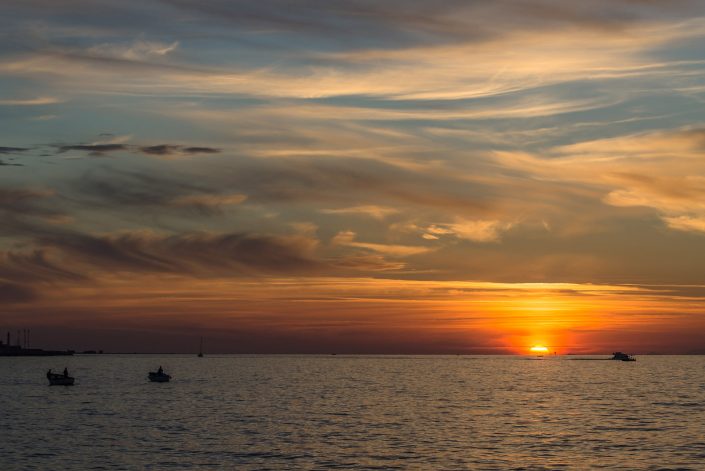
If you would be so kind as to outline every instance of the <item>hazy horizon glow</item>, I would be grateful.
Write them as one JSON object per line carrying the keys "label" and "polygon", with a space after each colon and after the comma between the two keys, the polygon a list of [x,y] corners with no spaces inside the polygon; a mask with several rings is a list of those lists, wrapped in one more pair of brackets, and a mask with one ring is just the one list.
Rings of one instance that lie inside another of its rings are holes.
{"label": "hazy horizon glow", "polygon": [[212,351],[292,353],[526,353],[537,344],[559,353],[705,353],[705,107],[705,5],[698,1],[596,0],[504,0],[489,2],[336,0],[291,2],[160,0],[145,2],[6,0],[0,26],[0,331],[32,328],[35,346],[120,351],[194,351],[198,337],[205,336]]}

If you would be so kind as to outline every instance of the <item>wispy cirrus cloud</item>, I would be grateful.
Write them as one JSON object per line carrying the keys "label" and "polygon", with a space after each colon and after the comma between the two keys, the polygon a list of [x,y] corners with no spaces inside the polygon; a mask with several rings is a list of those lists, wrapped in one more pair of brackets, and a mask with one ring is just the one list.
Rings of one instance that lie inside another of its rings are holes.
{"label": "wispy cirrus cloud", "polygon": [[600,189],[603,194],[602,202],[617,207],[650,208],[656,211],[671,229],[689,231],[702,231],[700,222],[705,215],[703,182],[705,146],[704,132],[698,128],[651,132],[589,141],[549,149],[544,157],[519,153],[501,152],[496,155],[506,165],[539,177],[556,181],[575,182]]}
{"label": "wispy cirrus cloud", "polygon": [[63,213],[60,209],[55,207],[52,203],[52,198],[56,195],[55,191],[47,188],[41,188],[5,187],[0,189],[0,213],[4,213],[6,220],[5,228],[10,227],[7,223],[7,218],[14,217],[19,217],[23,218],[36,216],[50,219]]}
{"label": "wispy cirrus cloud", "polygon": [[335,236],[331,242],[334,245],[340,245],[367,250],[395,257],[404,257],[421,254],[433,251],[434,247],[416,246],[412,246],[393,244],[373,243],[356,241],[356,233],[352,231],[342,231]]}
{"label": "wispy cirrus cloud", "polygon": [[354,215],[356,214],[361,215],[366,215],[375,219],[382,220],[391,215],[398,213],[399,211],[394,208],[372,205],[365,205],[363,206],[358,206],[333,209],[324,209],[320,210],[323,214]]}
{"label": "wispy cirrus cloud", "polygon": [[[0,70],[19,75],[52,73],[55,78],[64,77],[64,87],[77,86],[103,92],[154,94],[166,93],[231,94],[305,99],[326,97],[375,96],[388,99],[451,100],[497,96],[547,85],[588,79],[593,80],[657,76],[679,70],[681,63],[649,57],[648,52],[671,42],[703,36],[705,29],[698,19],[684,21],[693,5],[682,4],[682,12],[670,12],[678,21],[664,21],[665,10],[654,4],[600,3],[600,7],[586,8],[575,3],[537,2],[531,7],[519,2],[502,2],[488,6],[450,2],[431,9],[419,2],[403,8],[375,7],[367,4],[301,5],[301,10],[277,13],[273,8],[255,8],[240,3],[211,5],[206,9],[189,2],[179,2],[177,6],[210,18],[214,15],[228,25],[239,22],[258,30],[268,24],[282,28],[280,34],[296,34],[303,30],[318,36],[331,27],[340,33],[356,22],[387,39],[398,35],[398,40],[374,48],[374,42],[362,41],[352,46],[302,55],[298,63],[289,62],[285,68],[275,68],[239,62],[237,67],[189,62],[189,51],[177,62],[157,64],[150,60],[153,56],[165,57],[179,44],[141,40],[125,45],[94,45],[84,50],[69,49],[58,53],[56,48],[49,54],[30,56],[0,65]],[[529,116],[544,115],[595,105],[601,101],[566,104],[551,101],[545,103],[538,101],[524,107]],[[515,115],[522,107],[496,108],[497,117]],[[118,71],[118,80],[106,80],[106,73],[114,74]],[[128,75],[139,70],[139,80],[131,80]],[[511,46],[518,43],[523,45],[520,54]],[[610,17],[605,11],[614,11],[616,16]],[[497,28],[487,28],[487,24],[498,24]]]}
{"label": "wispy cirrus cloud", "polygon": [[142,61],[148,60],[165,56],[178,48],[179,42],[175,41],[171,43],[165,43],[153,41],[139,40],[129,43],[105,43],[96,45],[89,48],[87,53],[100,57],[112,57],[129,60]]}
{"label": "wispy cirrus cloud", "polygon": [[0,98],[0,106],[38,106],[54,104],[61,103],[64,101],[60,99],[52,97],[39,97],[35,98],[29,98],[25,99],[15,98]]}
{"label": "wispy cirrus cloud", "polygon": [[71,184],[67,191],[73,198],[81,201],[84,205],[100,207],[106,204],[115,207],[121,207],[127,210],[140,207],[144,209],[150,208],[160,212],[170,209],[194,209],[204,214],[210,214],[222,207],[239,204],[247,200],[247,195],[240,193],[230,193],[224,188],[210,187],[204,182],[195,182],[183,175],[175,173],[169,176],[133,171],[125,171],[108,166],[90,171]]}
{"label": "wispy cirrus cloud", "polygon": [[664,215],[663,219],[670,228],[684,231],[705,232],[705,216],[698,217],[678,216],[669,217]]}
{"label": "wispy cirrus cloud", "polygon": [[424,238],[433,240],[445,235],[452,235],[458,238],[478,242],[498,242],[502,232],[510,229],[514,225],[511,223],[506,223],[496,220],[456,220],[455,222],[447,224],[435,224],[428,227],[424,235]]}
{"label": "wispy cirrus cloud", "polygon": [[174,235],[164,235],[145,231],[139,232],[101,236],[80,233],[60,232],[40,237],[39,241],[41,245],[53,248],[83,264],[86,269],[114,270],[132,272],[157,272],[201,275],[218,273],[227,275],[286,272],[293,270],[303,272],[316,269],[319,264],[312,256],[317,241],[297,236],[283,237],[233,233],[225,234],[193,233]]}

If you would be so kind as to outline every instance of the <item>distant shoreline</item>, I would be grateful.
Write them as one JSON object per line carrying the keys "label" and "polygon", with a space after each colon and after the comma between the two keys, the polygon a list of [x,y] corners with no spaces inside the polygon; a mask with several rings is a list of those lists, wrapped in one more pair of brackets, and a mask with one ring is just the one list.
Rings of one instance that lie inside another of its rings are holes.
{"label": "distant shoreline", "polygon": [[[444,353],[329,353],[298,353],[294,352],[282,353],[231,352],[206,353],[203,357],[234,356],[285,356],[338,357],[479,357],[492,357],[546,359],[559,358],[574,361],[584,361],[611,360],[611,353],[586,355],[580,354],[549,355],[539,356],[531,354],[486,354],[464,353],[460,354]],[[30,354],[26,355],[4,355],[0,353],[0,357],[21,356],[92,356],[115,355],[177,355],[196,358],[197,352],[114,352],[92,353],[74,351],[70,353],[61,352],[57,354],[45,355]],[[637,353],[633,356],[703,356],[705,353],[683,353],[675,354]]]}

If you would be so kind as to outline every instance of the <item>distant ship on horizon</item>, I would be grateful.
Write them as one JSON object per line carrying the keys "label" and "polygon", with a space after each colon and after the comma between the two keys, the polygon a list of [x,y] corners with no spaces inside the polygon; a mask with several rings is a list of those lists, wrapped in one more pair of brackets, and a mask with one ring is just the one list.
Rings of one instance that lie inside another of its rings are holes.
{"label": "distant ship on horizon", "polygon": [[636,361],[636,359],[632,356],[622,352],[614,352],[612,357],[611,360],[628,361]]}

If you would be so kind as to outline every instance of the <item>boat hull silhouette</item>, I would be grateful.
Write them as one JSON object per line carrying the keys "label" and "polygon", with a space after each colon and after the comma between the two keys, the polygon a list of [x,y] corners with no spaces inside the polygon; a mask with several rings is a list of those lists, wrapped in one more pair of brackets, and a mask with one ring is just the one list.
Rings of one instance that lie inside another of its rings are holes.
{"label": "boat hull silhouette", "polygon": [[69,376],[65,376],[62,374],[48,374],[47,377],[49,381],[49,385],[51,386],[55,385],[68,386],[74,385],[75,378]]}
{"label": "boat hull silhouette", "polygon": [[152,382],[158,382],[162,383],[165,382],[169,382],[171,378],[171,376],[165,373],[151,372],[149,372],[148,377],[148,379]]}

